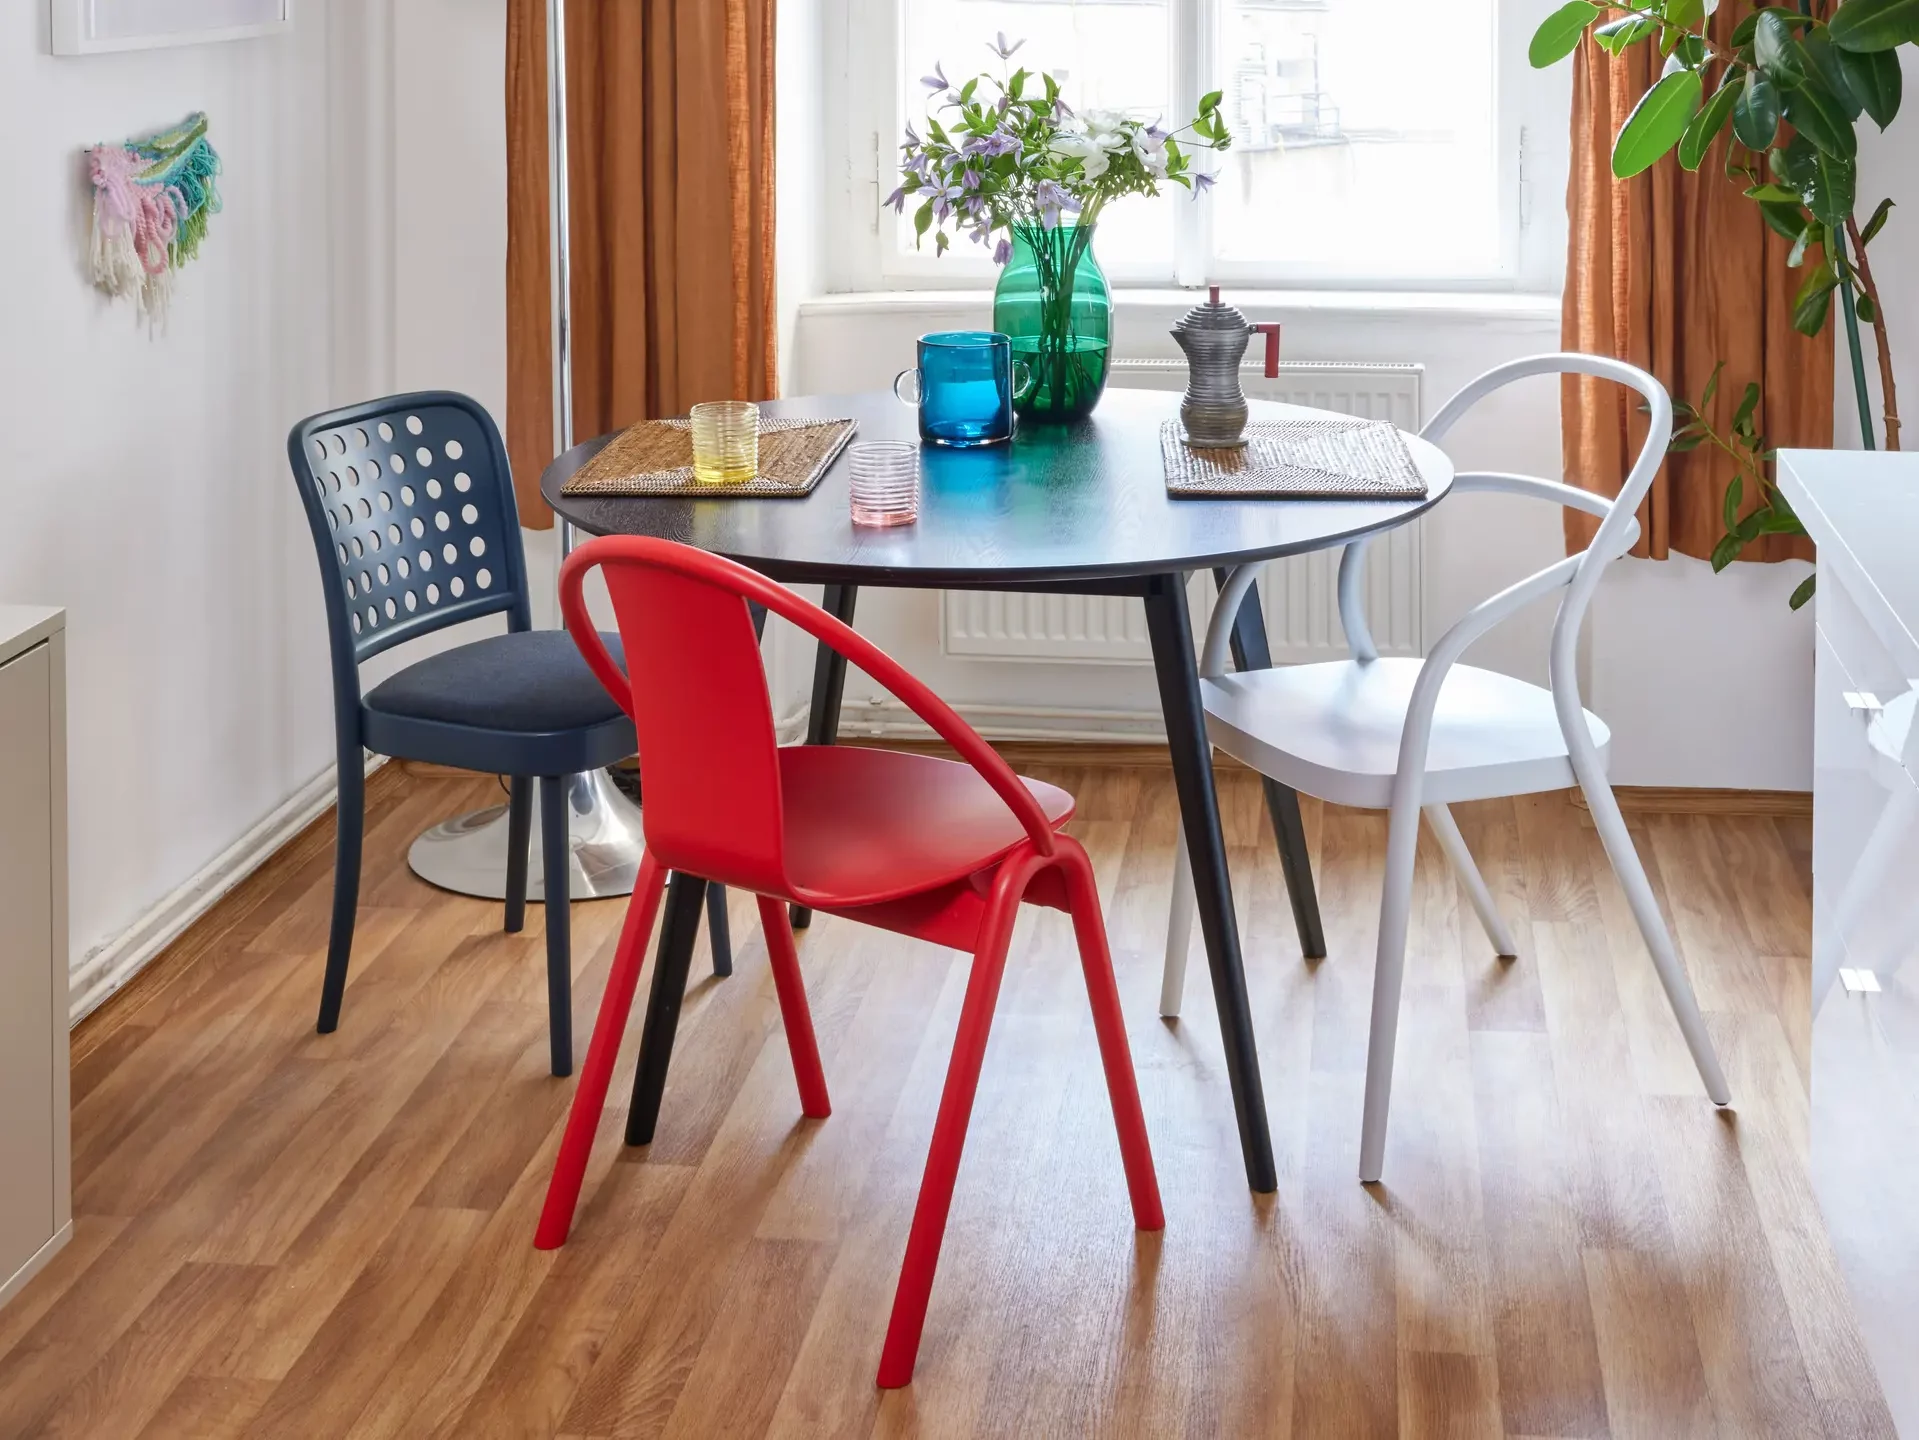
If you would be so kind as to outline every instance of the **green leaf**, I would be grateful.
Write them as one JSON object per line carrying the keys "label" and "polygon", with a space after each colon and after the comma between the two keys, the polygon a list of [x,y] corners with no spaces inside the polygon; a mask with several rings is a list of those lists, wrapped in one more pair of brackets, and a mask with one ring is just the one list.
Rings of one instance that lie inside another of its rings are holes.
{"label": "green leaf", "polygon": [[1704,85],[1697,71],[1684,70],[1665,76],[1643,95],[1621,128],[1612,152],[1612,170],[1617,178],[1627,178],[1642,173],[1677,144],[1700,105]]}
{"label": "green leaf", "polygon": [[931,225],[933,217],[933,204],[929,198],[915,211],[914,222],[916,238],[923,236]]}
{"label": "green leaf", "polygon": [[1736,559],[1746,543],[1737,533],[1729,533],[1721,538],[1714,548],[1710,561],[1712,567],[1715,572],[1722,572]]}
{"label": "green leaf", "polygon": [[1706,442],[1706,434],[1696,431],[1689,431],[1682,433],[1676,433],[1668,446],[1669,453],[1684,454],[1693,452]]}
{"label": "green leaf", "polygon": [[[1838,101],[1849,122],[1857,119],[1863,108],[1862,100],[1854,93],[1848,72],[1841,61],[1849,52],[1840,51],[1830,43],[1823,31],[1813,30],[1804,37],[1801,46],[1809,74],[1817,77]],[[1872,63],[1873,56],[1852,56],[1856,62]]]}
{"label": "green leaf", "polygon": [[1661,28],[1656,21],[1635,15],[1610,22],[1593,30],[1595,40],[1611,54],[1618,55],[1631,45],[1652,35]]}
{"label": "green leaf", "polygon": [[1021,98],[1026,80],[1030,77],[1032,72],[1025,68],[1021,68],[1013,73],[1008,82],[1007,90],[1008,96],[1012,99],[1017,100]]}
{"label": "green leaf", "polygon": [[1759,20],[1763,15],[1770,14],[1778,17],[1788,26],[1808,26],[1812,24],[1810,18],[1793,9],[1775,6],[1757,9],[1743,18],[1734,29],[1730,38],[1732,46],[1736,49],[1753,43]]}
{"label": "green leaf", "polygon": [[1891,198],[1882,200],[1860,234],[1860,245],[1869,245],[1884,226],[1895,203]]}
{"label": "green leaf", "polygon": [[1743,87],[1743,77],[1735,71],[1724,82],[1688,125],[1681,139],[1678,154],[1680,164],[1688,171],[1698,171],[1709,148],[1725,125]]}
{"label": "green leaf", "polygon": [[1719,384],[1726,362],[1722,360],[1717,362],[1701,394],[1700,407],[1702,411],[1710,407],[1717,393]]}
{"label": "green leaf", "polygon": [[1825,155],[1849,161],[1856,155],[1857,145],[1851,117],[1846,114],[1846,107],[1820,79],[1808,73],[1802,80],[1799,87],[1786,93],[1784,116]]}
{"label": "green leaf", "polygon": [[1863,294],[1856,296],[1855,311],[1858,320],[1862,323],[1870,325],[1877,323],[1877,310],[1871,298]]}
{"label": "green leaf", "polygon": [[1818,154],[1809,181],[1802,187],[1801,194],[1807,209],[1830,229],[1842,230],[1853,211],[1856,189],[1856,163]]}
{"label": "green leaf", "polygon": [[1759,534],[1795,534],[1802,535],[1806,533],[1797,517],[1788,510],[1784,510],[1774,507],[1764,512],[1764,518],[1759,527]]}
{"label": "green leaf", "polygon": [[1199,102],[1198,111],[1202,116],[1218,109],[1223,97],[1223,91],[1215,90],[1204,95]]}
{"label": "green leaf", "polygon": [[1797,268],[1803,264],[1808,249],[1815,244],[1823,244],[1824,236],[1824,228],[1818,221],[1808,224],[1794,243],[1788,255],[1787,263],[1789,268]]}
{"label": "green leaf", "polygon": [[1857,52],[1835,47],[1832,52],[1852,94],[1858,99],[1864,110],[1883,131],[1898,113],[1902,95],[1902,71],[1897,51]]}
{"label": "green leaf", "polygon": [[1722,521],[1726,530],[1731,531],[1738,525],[1739,514],[1743,501],[1743,478],[1736,472],[1727,484],[1722,501]]}
{"label": "green leaf", "polygon": [[1731,117],[1734,132],[1739,141],[1749,149],[1762,151],[1770,146],[1777,132],[1781,114],[1779,88],[1765,76],[1753,76],[1742,89],[1735,102]]}
{"label": "green leaf", "polygon": [[1528,57],[1533,68],[1547,68],[1563,59],[1574,51],[1586,28],[1602,14],[1600,7],[1585,0],[1571,0],[1546,18],[1536,31],[1529,46]]}
{"label": "green leaf", "polygon": [[1817,573],[1807,576],[1793,592],[1789,600],[1789,608],[1796,611],[1801,608],[1812,599],[1815,592]]}
{"label": "green leaf", "polygon": [[1801,198],[1798,192],[1776,182],[1767,182],[1748,188],[1744,193],[1747,198],[1759,201],[1778,202],[1798,204]]}
{"label": "green leaf", "polygon": [[1806,226],[1802,207],[1796,202],[1790,205],[1774,202],[1761,202],[1759,208],[1765,223],[1784,239],[1795,243],[1804,234]]}
{"label": "green leaf", "polygon": [[1815,337],[1823,329],[1829,314],[1832,294],[1838,283],[1837,271],[1828,263],[1823,263],[1809,273],[1795,299],[1793,309],[1793,325],[1800,333]]}
{"label": "green leaf", "polygon": [[1731,427],[1736,431],[1750,423],[1761,398],[1761,387],[1755,382],[1749,382],[1743,392],[1741,401],[1734,414]]}
{"label": "green leaf", "polygon": [[1919,40],[1919,0],[1843,0],[1827,26],[1832,43],[1844,49],[1862,52],[1877,52],[1890,50],[1905,42]]}
{"label": "green leaf", "polygon": [[1771,10],[1759,15],[1753,39],[1755,63],[1764,75],[1783,88],[1790,89],[1798,84],[1805,72],[1805,61],[1790,27],[1781,16]]}
{"label": "green leaf", "polygon": [[1665,0],[1664,17],[1668,24],[1690,29],[1696,28],[1706,15],[1705,0]]}

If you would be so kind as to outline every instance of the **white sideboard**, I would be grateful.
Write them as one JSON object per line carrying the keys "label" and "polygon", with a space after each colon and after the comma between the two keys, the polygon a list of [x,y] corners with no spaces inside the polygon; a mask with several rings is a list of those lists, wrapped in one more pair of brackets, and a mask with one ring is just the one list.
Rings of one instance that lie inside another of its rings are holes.
{"label": "white sideboard", "polygon": [[1779,456],[1780,485],[1819,547],[1815,681],[1811,1153],[1814,1183],[1889,1404],[1902,1433],[1919,1437],[1919,1094],[1919,727],[1912,722],[1919,699],[1919,455],[1789,450]]}
{"label": "white sideboard", "polygon": [[44,608],[0,605],[0,1304],[4,1304],[65,1244],[71,1233],[69,1107],[65,682],[64,613]]}

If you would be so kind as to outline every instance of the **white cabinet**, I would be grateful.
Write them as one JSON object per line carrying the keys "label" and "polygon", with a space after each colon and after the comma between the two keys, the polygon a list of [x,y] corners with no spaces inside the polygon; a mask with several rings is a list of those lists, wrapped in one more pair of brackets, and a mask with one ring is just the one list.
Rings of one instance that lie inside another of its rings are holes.
{"label": "white cabinet", "polygon": [[1903,1434],[1919,1432],[1919,1208],[1919,727],[1913,724],[1919,689],[1919,457],[1787,451],[1781,458],[1780,483],[1819,545],[1815,684],[1811,1152],[1814,1184],[1888,1402]]}
{"label": "white cabinet", "polygon": [[69,1142],[64,635],[62,612],[0,605],[0,1304],[11,1298],[64,1244],[71,1234]]}

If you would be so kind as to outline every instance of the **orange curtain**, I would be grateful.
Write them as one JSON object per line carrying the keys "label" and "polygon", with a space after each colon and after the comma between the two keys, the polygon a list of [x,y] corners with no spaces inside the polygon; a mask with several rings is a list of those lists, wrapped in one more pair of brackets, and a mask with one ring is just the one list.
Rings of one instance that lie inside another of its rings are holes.
{"label": "orange curtain", "polygon": [[[1698,400],[1716,364],[1726,361],[1711,417],[1722,435],[1748,382],[1762,385],[1758,429],[1774,446],[1831,446],[1835,350],[1831,331],[1809,340],[1791,326],[1792,301],[1804,272],[1787,267],[1788,243],[1769,229],[1723,168],[1728,134],[1722,134],[1697,174],[1687,174],[1671,154],[1631,181],[1616,180],[1609,169],[1613,137],[1653,78],[1659,55],[1648,42],[1611,57],[1587,38],[1576,51],[1572,121],[1568,270],[1561,323],[1564,349],[1614,356],[1649,370],[1679,399]],[[1567,481],[1601,494],[1616,494],[1647,431],[1636,397],[1606,382],[1568,377],[1562,384],[1562,440]],[[1644,536],[1633,553],[1663,559],[1672,551],[1706,559],[1723,533],[1721,497],[1734,469],[1729,458],[1708,445],[1670,458],[1639,515]],[[1747,549],[1743,558],[1770,561],[1812,554],[1809,540],[1769,535]],[[1596,520],[1568,510],[1566,532],[1569,549],[1588,544]],[[1728,4],[1715,15],[1715,37],[1725,43],[1737,18]]]}
{"label": "orange curtain", "polygon": [[[706,399],[767,399],[777,391],[774,268],[774,0],[568,0],[567,33],[575,434],[582,439],[647,418],[675,415]],[[509,0],[506,75],[508,179],[507,339],[508,375],[507,435],[523,523],[544,528],[553,522],[537,488],[553,449],[545,0]]]}

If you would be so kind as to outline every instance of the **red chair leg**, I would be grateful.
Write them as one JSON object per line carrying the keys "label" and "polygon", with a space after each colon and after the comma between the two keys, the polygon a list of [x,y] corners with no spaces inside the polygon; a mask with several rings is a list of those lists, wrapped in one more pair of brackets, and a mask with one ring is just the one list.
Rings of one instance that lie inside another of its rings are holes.
{"label": "red chair leg", "polygon": [[811,1118],[826,1119],[832,1112],[796,948],[783,902],[758,896],[759,913],[767,945],[803,1114]]}
{"label": "red chair leg", "polygon": [[894,1300],[877,1379],[880,1388],[899,1388],[911,1382],[971,1111],[977,1091],[989,1031],[1021,896],[1040,863],[1030,854],[1003,859],[980,933]]}
{"label": "red chair leg", "polygon": [[648,851],[643,857],[590,1044],[536,1233],[535,1247],[544,1250],[559,1248],[567,1238],[644,960],[646,946],[659,906],[666,876]]}
{"label": "red chair leg", "polygon": [[1074,839],[1057,836],[1084,973],[1136,1225],[1147,1232],[1164,1229],[1164,1216],[1128,1042],[1104,922],[1090,859]]}

